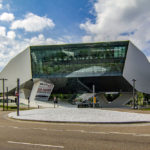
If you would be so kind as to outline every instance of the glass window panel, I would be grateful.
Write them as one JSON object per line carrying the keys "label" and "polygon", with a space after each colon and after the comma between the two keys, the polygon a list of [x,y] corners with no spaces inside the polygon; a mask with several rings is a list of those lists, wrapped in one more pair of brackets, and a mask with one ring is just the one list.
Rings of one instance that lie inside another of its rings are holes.
{"label": "glass window panel", "polygon": [[112,75],[121,74],[122,72],[125,59],[126,52],[127,50],[128,42],[120,42],[116,43],[100,43],[80,44],[76,44],[48,46],[44,47],[40,46],[35,46],[31,47],[31,55],[32,73],[33,77],[40,77],[44,76],[49,77],[57,75],[59,75],[60,77],[65,76],[63,77],[71,76],[75,77],[76,75],[80,76],[107,75]]}

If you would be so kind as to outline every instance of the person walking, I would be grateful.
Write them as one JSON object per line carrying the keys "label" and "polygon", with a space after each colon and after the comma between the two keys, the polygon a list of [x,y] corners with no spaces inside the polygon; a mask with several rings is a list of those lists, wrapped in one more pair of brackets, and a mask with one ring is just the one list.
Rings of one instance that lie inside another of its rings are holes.
{"label": "person walking", "polygon": [[57,104],[57,99],[58,98],[54,97],[54,109],[55,107],[56,102]]}

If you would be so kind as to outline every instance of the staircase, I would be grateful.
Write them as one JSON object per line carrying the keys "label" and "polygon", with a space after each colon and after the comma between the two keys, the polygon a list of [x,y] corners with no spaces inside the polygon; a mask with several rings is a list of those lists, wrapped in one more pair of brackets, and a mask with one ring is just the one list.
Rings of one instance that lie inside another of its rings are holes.
{"label": "staircase", "polygon": [[125,103],[126,105],[130,100],[132,96],[132,94],[130,93],[123,93],[123,94],[110,103],[109,102],[108,107],[113,107],[111,108],[116,107],[125,107]]}

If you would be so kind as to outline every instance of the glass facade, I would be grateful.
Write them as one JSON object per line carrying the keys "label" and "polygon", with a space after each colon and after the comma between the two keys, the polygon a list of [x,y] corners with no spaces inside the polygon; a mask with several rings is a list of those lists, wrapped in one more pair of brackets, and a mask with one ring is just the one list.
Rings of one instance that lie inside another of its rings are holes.
{"label": "glass facade", "polygon": [[32,74],[33,78],[40,78],[44,77],[48,78],[55,77],[68,77],[66,78],[76,77],[109,76],[118,76],[122,75],[127,49],[129,41],[124,41],[122,42],[112,42],[96,43],[74,44],[59,45],[39,46],[34,46],[30,47],[31,55]]}

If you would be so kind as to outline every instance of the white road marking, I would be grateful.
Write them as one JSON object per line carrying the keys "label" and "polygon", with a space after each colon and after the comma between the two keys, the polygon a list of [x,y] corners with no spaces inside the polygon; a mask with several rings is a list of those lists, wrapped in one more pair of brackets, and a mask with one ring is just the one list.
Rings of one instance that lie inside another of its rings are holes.
{"label": "white road marking", "polygon": [[108,132],[111,134],[115,134],[128,135],[135,135],[137,133],[130,133],[118,132]]}
{"label": "white road marking", "polygon": [[35,130],[42,130],[47,131],[49,129],[45,128],[32,128]]}
{"label": "white road marking", "polygon": [[62,132],[66,130],[54,129],[41,128],[30,128],[36,130],[51,131],[53,131]]}
{"label": "white road marking", "polygon": [[149,137],[150,135],[150,134],[135,134],[132,136],[136,136]]}
{"label": "white road marking", "polygon": [[111,134],[108,132],[91,132],[93,131],[89,132],[88,131],[84,132],[87,133],[98,134]]}
{"label": "white road marking", "polygon": [[12,126],[12,128],[17,129],[20,127],[14,126]]}
{"label": "white road marking", "polygon": [[[71,130],[59,129],[55,129],[41,128],[25,128],[14,126],[8,126],[15,129],[22,129],[31,130],[29,129],[33,130],[31,129],[38,130],[47,131],[52,132],[56,132],[54,131],[59,132],[78,132],[82,133],[95,134],[109,134],[124,135],[139,136],[144,137],[150,137],[150,134],[136,133],[132,133],[118,132],[107,132],[93,131],[79,130]],[[4,127],[5,126],[0,126],[0,127]]]}
{"label": "white road marking", "polygon": [[63,131],[72,132],[81,132],[82,133],[86,131],[84,130],[65,130]]}
{"label": "white road marking", "polygon": [[142,134],[138,133],[140,134],[136,133],[128,133],[116,132],[110,132],[108,133],[114,134],[127,135],[138,136],[145,137],[143,136],[148,137],[150,136],[150,134],[144,134],[140,133]]}
{"label": "white road marking", "polygon": [[29,128],[20,127],[14,126],[7,126],[10,128],[23,130],[28,130]]}
{"label": "white road marking", "polygon": [[64,147],[65,146],[60,146],[52,145],[38,144],[29,143],[19,142],[12,141],[8,141],[8,143],[12,144],[16,144],[27,145],[35,146],[48,147],[59,148],[63,149]]}
{"label": "white road marking", "polygon": [[60,129],[51,129],[48,131],[55,131],[60,132],[64,132],[66,130]]}

